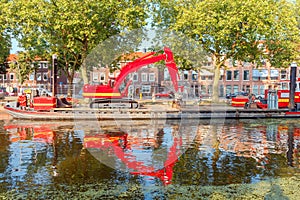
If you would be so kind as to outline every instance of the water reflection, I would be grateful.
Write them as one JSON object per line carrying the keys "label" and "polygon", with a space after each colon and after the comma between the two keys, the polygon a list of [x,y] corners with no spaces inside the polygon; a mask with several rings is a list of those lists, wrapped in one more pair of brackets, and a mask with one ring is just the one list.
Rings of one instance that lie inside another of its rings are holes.
{"label": "water reflection", "polygon": [[131,174],[149,176],[158,178],[165,184],[170,184],[171,182],[173,171],[173,167],[178,159],[178,158],[193,141],[194,138],[197,133],[197,126],[192,121],[181,128],[182,124],[175,123],[155,120],[156,121],[140,122],[137,124],[124,124],[118,128],[112,127],[111,125],[101,126],[101,131],[92,129],[93,130],[86,130],[85,133],[83,145],[92,155],[102,163],[114,169],[130,172]]}
{"label": "water reflection", "polygon": [[0,188],[2,192],[16,187],[21,191],[46,186],[56,186],[83,184],[101,182],[113,185],[123,185],[126,191],[126,184],[133,182],[140,183],[143,187],[160,184],[199,185],[225,185],[233,183],[252,183],[276,177],[292,176],[299,171],[300,127],[297,120],[239,120],[222,123],[207,121],[182,122],[174,121],[140,121],[133,124],[114,124],[115,122],[106,121],[95,124],[64,122],[49,122],[13,121],[3,124],[0,130]]}

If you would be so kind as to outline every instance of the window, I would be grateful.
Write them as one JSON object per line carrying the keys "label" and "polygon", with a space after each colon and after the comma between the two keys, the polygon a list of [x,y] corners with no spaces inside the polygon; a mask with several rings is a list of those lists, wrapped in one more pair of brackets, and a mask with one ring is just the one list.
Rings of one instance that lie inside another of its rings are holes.
{"label": "window", "polygon": [[149,80],[150,82],[154,82],[155,80],[155,73],[150,73],[149,76]]}
{"label": "window", "polygon": [[258,94],[258,85],[253,85],[252,93],[254,94]]}
{"label": "window", "polygon": [[141,80],[142,82],[146,82],[147,80],[147,73],[142,73],[141,76]]}
{"label": "window", "polygon": [[264,85],[260,85],[260,94],[264,94],[265,93],[265,89]]}
{"label": "window", "polygon": [[204,61],[204,66],[211,66],[212,64],[212,62],[210,61],[206,61],[205,63]]}
{"label": "window", "polygon": [[37,73],[37,79],[35,80],[40,81],[41,81],[42,77],[41,78],[41,73]]}
{"label": "window", "polygon": [[151,87],[150,85],[142,85],[142,93],[150,93]]}
{"label": "window", "polygon": [[40,63],[39,66],[39,68],[48,68],[48,63]]}
{"label": "window", "polygon": [[198,79],[198,73],[194,71],[192,71],[192,81],[197,81]]}
{"label": "window", "polygon": [[47,73],[43,73],[43,80],[46,81],[48,80],[48,74]]}
{"label": "window", "polygon": [[278,70],[272,69],[270,71],[270,79],[273,80],[278,80],[279,73]]}
{"label": "window", "polygon": [[243,80],[249,80],[250,79],[249,75],[249,73],[250,75],[249,70],[244,70],[243,73]]}
{"label": "window", "polygon": [[207,76],[207,80],[213,80],[213,76]]}
{"label": "window", "polygon": [[239,80],[239,72],[240,71],[236,70],[235,69],[233,79],[235,80]]}
{"label": "window", "polygon": [[135,82],[139,81],[138,80],[138,75],[139,74],[135,73],[134,72],[132,80]]}
{"label": "window", "polygon": [[34,80],[34,77],[35,73],[31,73],[29,76],[29,80],[32,81]]}
{"label": "window", "polygon": [[233,88],[233,92],[235,93],[239,92],[239,86],[238,85],[234,85]]}
{"label": "window", "polygon": [[170,79],[170,75],[167,68],[165,68],[164,71],[164,80],[169,81]]}
{"label": "window", "polygon": [[93,82],[98,82],[98,72],[93,72],[92,76],[93,74],[92,78],[93,76]]}
{"label": "window", "polygon": [[269,73],[267,69],[256,69],[252,70],[252,79],[256,81],[261,80],[267,80]]}
{"label": "window", "polygon": [[226,71],[226,80],[232,80],[232,71]]}
{"label": "window", "polygon": [[212,94],[213,88],[213,86],[212,85],[208,85],[207,89],[207,93],[210,94]]}
{"label": "window", "polygon": [[188,71],[184,71],[184,80],[188,80]]}
{"label": "window", "polygon": [[201,76],[201,80],[205,80],[206,78],[206,76]]}
{"label": "window", "polygon": [[231,85],[227,85],[226,88],[226,94],[232,93],[231,92]]}
{"label": "window", "polygon": [[280,79],[283,80],[287,80],[287,71],[285,70],[281,70],[280,75]]}
{"label": "window", "polygon": [[290,89],[289,88],[289,85],[286,81],[285,83],[281,83],[281,89],[286,90]]}
{"label": "window", "polygon": [[105,73],[100,73],[100,82],[105,82]]}
{"label": "window", "polygon": [[11,72],[9,78],[10,76],[10,80],[14,80],[14,74],[12,73]]}
{"label": "window", "polygon": [[206,94],[206,85],[201,85],[201,92],[202,94]]}
{"label": "window", "polygon": [[259,77],[253,76],[252,79],[254,81],[258,81],[259,79]]}

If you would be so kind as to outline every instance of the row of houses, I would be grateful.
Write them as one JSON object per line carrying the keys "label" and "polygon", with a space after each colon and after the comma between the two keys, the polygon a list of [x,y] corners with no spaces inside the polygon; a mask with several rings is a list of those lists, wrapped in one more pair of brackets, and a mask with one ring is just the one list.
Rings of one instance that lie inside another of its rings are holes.
{"label": "row of houses", "polygon": [[[222,97],[229,93],[244,91],[255,94],[264,94],[265,89],[271,88],[275,89],[280,87],[280,82],[289,80],[290,74],[289,67],[287,68],[276,69],[267,64],[259,68],[255,68],[250,63],[242,62],[235,65],[228,61],[226,70],[221,70],[219,82],[219,96]],[[139,96],[141,93],[144,96],[150,96],[154,93],[167,92],[173,89],[169,74],[167,68],[159,67],[152,65],[148,65],[130,74],[128,78],[132,80],[132,83],[129,88],[129,94],[135,97]],[[205,96],[210,97],[212,93],[214,74],[212,71],[206,70],[213,67],[212,63],[209,59],[204,70],[196,71],[191,70],[187,71],[179,71],[179,85],[184,86],[184,94],[189,97],[194,97]],[[47,61],[39,61],[39,67],[36,72],[29,75],[29,79],[21,86],[14,71],[8,71],[8,73],[0,75],[0,85],[3,87],[11,86],[17,89],[17,90],[22,87],[42,87],[51,90],[51,77],[52,77],[50,63]],[[120,71],[110,72],[108,68],[102,67],[95,67],[89,72],[90,78],[90,83],[95,84],[107,84],[110,78],[119,76],[118,75]],[[58,78],[59,87],[58,92],[61,93],[66,93],[67,81],[66,76],[62,74]],[[11,54],[8,60],[11,62],[16,60],[18,56]],[[122,67],[131,61],[120,61],[120,67]],[[140,57],[146,53],[137,52],[135,56]],[[298,68],[297,75],[300,79],[300,72]],[[77,84],[75,82],[76,87],[83,87]]]}

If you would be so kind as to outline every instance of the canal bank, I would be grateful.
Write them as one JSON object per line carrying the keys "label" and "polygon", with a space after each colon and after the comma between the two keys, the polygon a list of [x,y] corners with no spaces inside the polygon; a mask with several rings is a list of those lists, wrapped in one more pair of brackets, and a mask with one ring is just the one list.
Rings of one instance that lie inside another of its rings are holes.
{"label": "canal bank", "polygon": [[206,102],[201,102],[190,100],[183,102],[179,108],[170,101],[162,100],[158,101],[148,100],[143,100],[139,101],[140,107],[135,109],[123,108],[92,108],[82,105],[72,108],[54,108],[49,111],[38,111],[15,108],[12,106],[4,108],[3,107],[6,103],[16,101],[12,97],[10,100],[6,99],[2,104],[1,110],[5,111],[14,118],[19,119],[28,119],[33,120],[37,119],[42,120],[71,120],[75,119],[82,120],[89,120],[93,119],[104,120],[126,120],[130,119],[134,120],[157,119],[239,119],[272,118],[300,118],[300,112],[291,112],[287,109],[263,109],[253,108],[245,109],[242,107],[234,107],[225,102],[216,103]]}

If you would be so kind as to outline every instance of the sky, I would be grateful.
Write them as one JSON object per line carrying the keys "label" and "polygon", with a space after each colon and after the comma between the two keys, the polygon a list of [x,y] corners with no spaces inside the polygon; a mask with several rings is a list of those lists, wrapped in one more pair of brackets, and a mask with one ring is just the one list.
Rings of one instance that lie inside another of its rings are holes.
{"label": "sky", "polygon": [[12,39],[12,48],[10,52],[11,54],[15,54],[19,51],[22,51],[22,48],[18,47],[18,42],[14,39]]}

